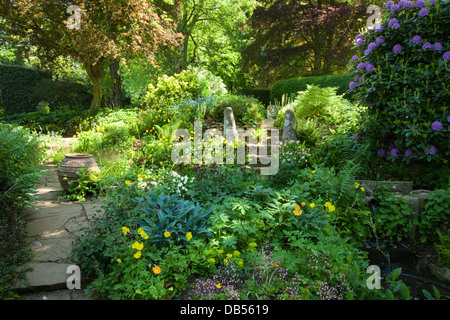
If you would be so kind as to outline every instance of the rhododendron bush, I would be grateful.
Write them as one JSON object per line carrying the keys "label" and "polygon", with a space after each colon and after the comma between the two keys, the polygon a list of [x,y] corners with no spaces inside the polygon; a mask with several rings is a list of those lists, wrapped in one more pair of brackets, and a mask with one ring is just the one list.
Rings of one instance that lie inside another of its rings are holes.
{"label": "rhododendron bush", "polygon": [[370,30],[355,37],[355,53],[350,63],[355,77],[349,86],[350,92],[354,99],[361,104],[368,106],[365,122],[363,129],[365,135],[373,142],[377,156],[391,160],[400,160],[408,164],[412,162],[424,162],[447,163],[450,153],[450,128],[449,91],[450,85],[449,66],[450,53],[448,32],[450,28],[449,0],[419,0],[415,2],[401,0],[398,4],[388,0],[382,12],[381,20]]}

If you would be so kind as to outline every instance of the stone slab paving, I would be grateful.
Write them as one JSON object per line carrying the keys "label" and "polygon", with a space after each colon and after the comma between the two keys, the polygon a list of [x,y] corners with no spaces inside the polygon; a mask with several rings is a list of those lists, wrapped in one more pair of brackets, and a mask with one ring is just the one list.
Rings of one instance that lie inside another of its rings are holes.
{"label": "stone slab paving", "polygon": [[26,213],[28,240],[29,245],[33,254],[33,260],[30,266],[32,270],[27,276],[27,282],[18,285],[19,296],[27,300],[87,300],[83,290],[67,290],[67,279],[71,276],[72,272],[67,273],[67,267],[73,264],[70,259],[72,245],[78,236],[82,234],[82,229],[89,226],[91,220],[101,214],[98,210],[101,206],[96,202],[88,200],[84,202],[75,202],[62,199],[63,191],[59,183],[56,171],[57,165],[45,165],[46,174],[42,181],[37,187],[37,197],[39,202],[34,204],[35,210],[29,209]]}

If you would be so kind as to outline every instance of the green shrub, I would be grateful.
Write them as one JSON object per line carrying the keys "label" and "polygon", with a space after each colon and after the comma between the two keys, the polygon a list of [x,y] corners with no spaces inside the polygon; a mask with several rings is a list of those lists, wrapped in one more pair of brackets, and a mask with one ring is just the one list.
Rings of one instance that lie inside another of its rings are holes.
{"label": "green shrub", "polygon": [[43,157],[44,153],[37,138],[30,135],[26,129],[9,125],[0,124],[0,165],[2,169],[0,175],[0,288],[0,299],[7,299],[15,297],[11,290],[18,280],[23,280],[28,270],[27,265],[31,260],[31,256],[26,239],[26,225],[23,210],[34,202],[34,187],[41,177],[39,164]]}
{"label": "green shrub", "polygon": [[437,240],[439,232],[446,234],[445,233],[450,226],[450,188],[432,191],[428,195],[428,199],[423,212],[419,215],[418,228],[420,240],[422,243],[427,242],[433,242]]}
{"label": "green shrub", "polygon": [[296,96],[297,92],[306,90],[308,85],[315,85],[324,88],[329,87],[333,87],[337,88],[336,94],[341,95],[345,95],[348,88],[349,83],[352,81],[353,77],[347,74],[340,75],[336,75],[318,76],[302,78],[303,77],[288,79],[281,80],[275,83],[272,88],[270,94],[270,99],[271,103],[275,103],[277,101],[281,101],[283,94],[291,95]]}
{"label": "green shrub", "polygon": [[209,114],[215,121],[222,122],[224,121],[224,112],[227,107],[232,107],[234,117],[236,124],[242,125],[243,124],[249,124],[253,125],[262,123],[264,119],[262,113],[261,107],[259,102],[257,99],[244,96],[228,95],[220,98],[216,100],[214,107]]}
{"label": "green shrub", "polygon": [[420,0],[412,7],[395,5],[393,10],[388,6],[383,10],[381,23],[374,29],[356,37],[355,55],[350,63],[354,80],[349,85],[349,94],[359,103],[368,107],[367,120],[364,125],[364,132],[371,140],[379,157],[397,162],[403,161],[407,164],[414,162],[431,163],[439,166],[450,156],[449,131],[450,112],[448,95],[450,76],[448,71],[449,43],[447,31],[450,27],[449,1],[424,2]]}
{"label": "green shrub", "polygon": [[238,92],[239,95],[243,95],[255,98],[259,100],[262,104],[266,106],[270,105],[270,90],[252,89],[243,89]]}
{"label": "green shrub", "polygon": [[378,186],[374,191],[374,198],[378,201],[374,215],[374,220],[376,236],[379,239],[400,241],[408,238],[408,234],[412,229],[414,225],[412,218],[413,213],[404,199],[398,197],[394,194],[392,194],[386,186]]}
{"label": "green shrub", "polygon": [[148,87],[148,91],[145,97],[145,101],[148,106],[160,105],[161,104],[170,106],[174,106],[187,99],[194,99],[207,96],[227,93],[227,91],[220,79],[207,71],[202,71],[195,69],[188,69],[172,76],[162,75],[164,76],[159,77],[156,87],[151,83]]}

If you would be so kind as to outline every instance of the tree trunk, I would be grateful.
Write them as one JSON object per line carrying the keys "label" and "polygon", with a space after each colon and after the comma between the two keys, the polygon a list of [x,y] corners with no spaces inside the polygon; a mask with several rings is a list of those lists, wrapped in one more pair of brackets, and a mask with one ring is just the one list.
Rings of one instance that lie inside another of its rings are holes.
{"label": "tree trunk", "polygon": [[121,77],[119,60],[117,59],[111,59],[110,62],[110,73],[112,81],[111,90],[111,107],[114,108],[122,108],[122,103],[123,99],[122,92],[122,88]]}
{"label": "tree trunk", "polygon": [[84,65],[88,75],[91,80],[93,84],[93,90],[94,96],[90,108],[90,115],[96,115],[99,111],[101,107],[101,104],[103,92],[103,84],[102,84],[104,68],[103,59],[102,59],[93,64],[86,62]]}

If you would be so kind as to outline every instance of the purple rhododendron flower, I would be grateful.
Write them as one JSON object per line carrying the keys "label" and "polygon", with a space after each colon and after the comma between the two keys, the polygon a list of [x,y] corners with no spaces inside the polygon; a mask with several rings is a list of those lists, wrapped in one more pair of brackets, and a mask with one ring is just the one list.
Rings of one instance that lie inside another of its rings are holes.
{"label": "purple rhododendron flower", "polygon": [[417,0],[414,5],[416,7],[424,7],[425,5],[425,4],[424,0]]}
{"label": "purple rhododendron flower", "polygon": [[354,55],[351,60],[354,61],[358,60],[360,58],[358,56]]}
{"label": "purple rhododendron flower", "polygon": [[394,148],[390,151],[390,153],[392,157],[397,157],[398,155],[398,151],[399,153],[398,149]]}
{"label": "purple rhododendron flower", "polygon": [[385,5],[385,7],[386,9],[390,7],[394,4],[393,1],[387,1]]}
{"label": "purple rhododendron flower", "polygon": [[362,62],[357,65],[357,70],[359,70],[365,67],[365,63],[362,63]]}
{"label": "purple rhododendron flower", "polygon": [[370,49],[366,49],[364,52],[365,55],[369,55],[372,51]]}
{"label": "purple rhododendron flower", "polygon": [[384,157],[386,155],[386,151],[384,149],[380,149],[377,151],[377,155],[380,157]]}
{"label": "purple rhododendron flower", "polygon": [[402,50],[402,46],[400,44],[396,44],[396,46],[395,44],[392,51],[395,53],[400,53]]}
{"label": "purple rhododendron flower", "polygon": [[443,60],[449,60],[450,58],[450,51],[448,51],[444,53],[442,57]]}
{"label": "purple rhododendron flower", "polygon": [[440,43],[435,43],[433,46],[433,50],[438,51],[442,50],[443,48],[442,44]]}
{"label": "purple rhododendron flower", "polygon": [[431,130],[436,131],[441,131],[443,128],[443,124],[441,122],[437,121],[435,121],[435,122],[431,124]]}
{"label": "purple rhododendron flower", "polygon": [[411,149],[407,149],[404,153],[405,157],[409,157],[412,156],[413,152]]}
{"label": "purple rhododendron flower", "polygon": [[394,23],[391,27],[391,29],[396,29],[400,28],[400,24],[398,23]]}
{"label": "purple rhododendron flower", "polygon": [[366,71],[369,72],[373,70],[374,69],[374,65],[370,63],[366,65]]}
{"label": "purple rhododendron flower", "polygon": [[385,39],[382,37],[378,37],[376,40],[376,44],[380,44],[385,42]]}
{"label": "purple rhododendron flower", "polygon": [[420,35],[415,35],[412,39],[412,41],[411,39],[412,43],[416,44],[421,42],[422,39]]}
{"label": "purple rhododendron flower", "polygon": [[393,14],[396,10],[400,9],[400,6],[398,4],[395,4],[391,6],[391,11]]}
{"label": "purple rhododendron flower", "polygon": [[422,47],[423,50],[430,49],[432,48],[432,46],[430,42],[426,42]]}
{"label": "purple rhododendron flower", "polygon": [[376,43],[374,42],[372,42],[368,45],[368,49],[373,50],[376,48]]}
{"label": "purple rhododendron flower", "polygon": [[349,89],[354,89],[356,87],[356,83],[353,81],[349,83]]}
{"label": "purple rhododendron flower", "polygon": [[422,8],[419,12],[418,16],[421,17],[425,16],[429,14],[429,12],[428,8]]}
{"label": "purple rhododendron flower", "polygon": [[425,154],[430,155],[435,155],[436,153],[436,149],[432,144],[431,146],[424,149]]}
{"label": "purple rhododendron flower", "polygon": [[382,24],[378,24],[375,26],[375,30],[376,32],[384,30],[384,25]]}

